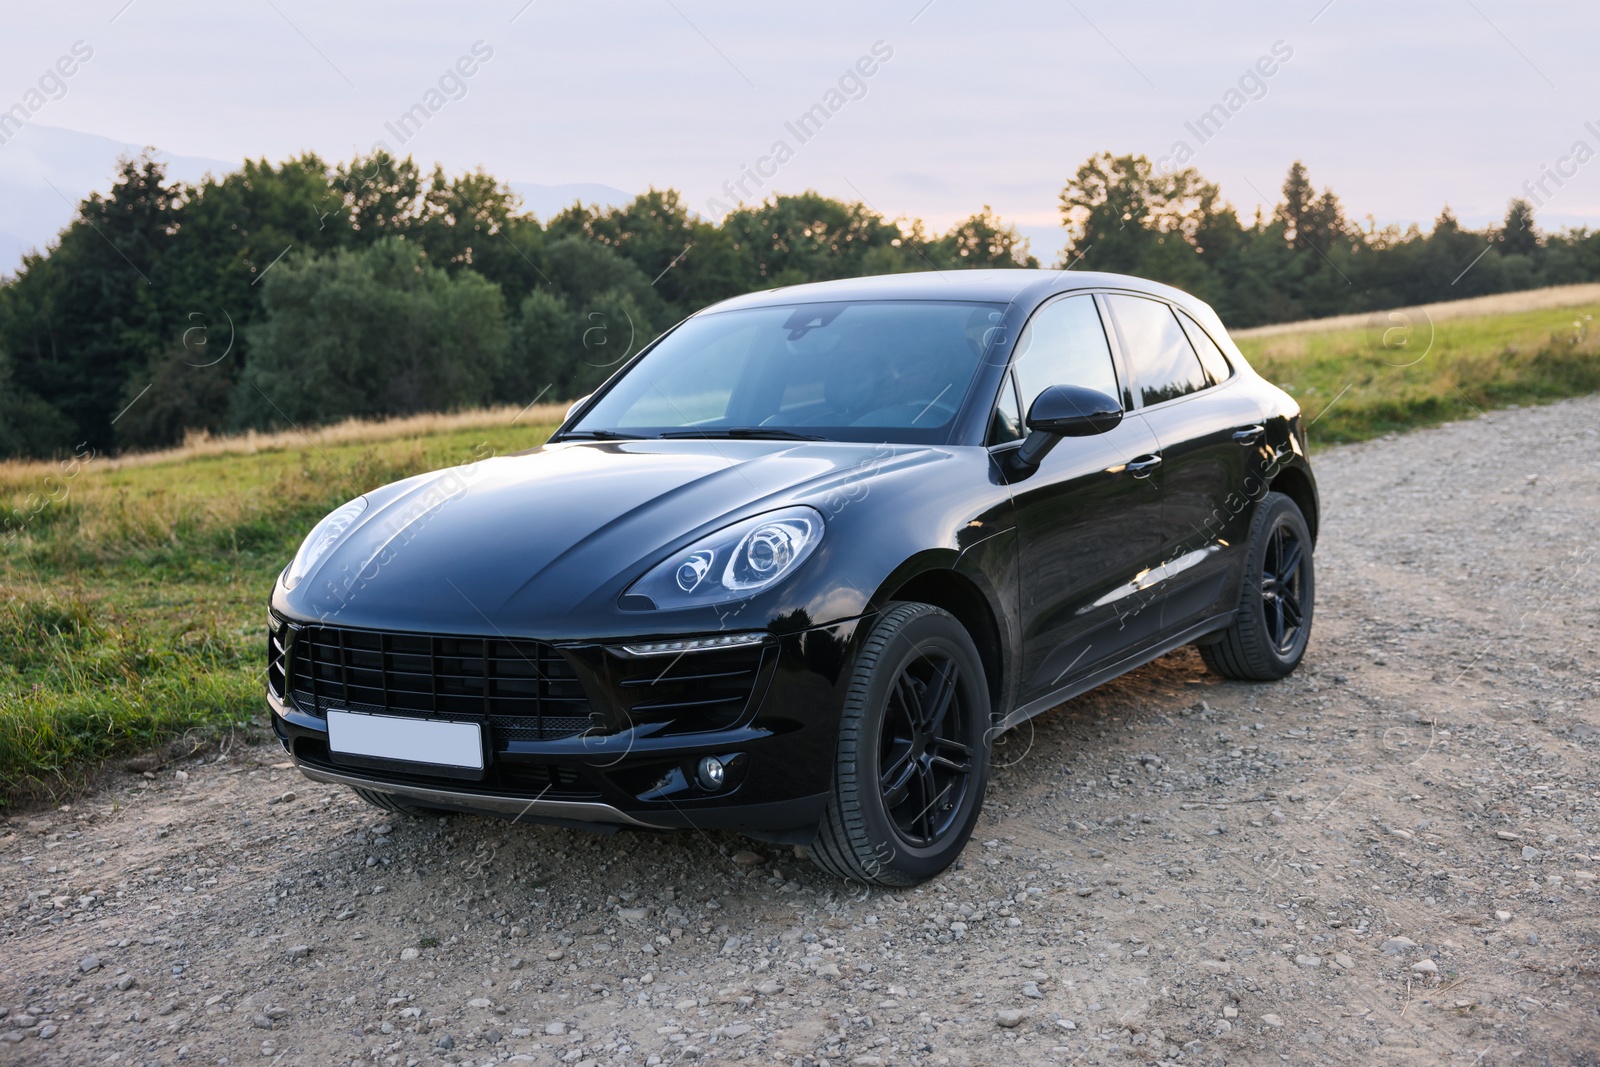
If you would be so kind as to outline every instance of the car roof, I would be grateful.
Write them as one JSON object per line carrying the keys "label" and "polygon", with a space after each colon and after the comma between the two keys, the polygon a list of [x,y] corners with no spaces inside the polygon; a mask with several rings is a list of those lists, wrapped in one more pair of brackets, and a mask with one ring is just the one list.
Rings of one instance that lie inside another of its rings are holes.
{"label": "car roof", "polygon": [[1025,301],[1033,304],[1051,295],[1076,289],[1110,288],[1144,292],[1186,305],[1201,304],[1195,297],[1164,284],[1122,274],[1050,269],[968,269],[916,272],[843,279],[780,287],[727,299],[706,309],[702,313],[788,304],[864,300],[943,300],[1009,303]]}

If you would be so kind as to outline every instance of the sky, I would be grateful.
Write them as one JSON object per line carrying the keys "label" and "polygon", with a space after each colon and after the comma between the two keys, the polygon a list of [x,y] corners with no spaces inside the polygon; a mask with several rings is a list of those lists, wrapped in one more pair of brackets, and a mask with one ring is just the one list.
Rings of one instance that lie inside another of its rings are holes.
{"label": "sky", "polygon": [[[1577,141],[1600,153],[1600,68],[1590,56],[1600,7],[1566,0],[1270,0],[1092,3],[1087,0],[900,0],[750,4],[705,0],[496,0],[492,2],[96,0],[12,7],[0,43],[0,112],[48,80],[29,122],[202,160],[282,159],[310,149],[333,161],[385,145],[455,172],[481,167],[502,180],[549,185],[592,183],[629,192],[672,186],[701,214],[809,188],[942,229],[987,205],[1028,234],[1042,260],[1053,261],[1062,242],[1057,199],[1065,180],[1095,151],[1187,158],[1248,219],[1260,203],[1269,211],[1291,161],[1304,160],[1317,187],[1333,187],[1353,219],[1428,226],[1445,204],[1474,226],[1503,217],[1508,202],[1554,167],[1568,174],[1539,192],[1541,226],[1600,225],[1600,163],[1572,157]],[[0,199],[0,216],[23,210],[39,226],[51,208]],[[0,143],[0,171],[29,148]],[[60,162],[44,157],[11,168],[47,173]],[[802,128],[798,119],[820,103],[827,120]],[[425,120],[402,130],[397,121],[418,103]],[[1205,130],[1190,127],[1216,104],[1222,117]]]}

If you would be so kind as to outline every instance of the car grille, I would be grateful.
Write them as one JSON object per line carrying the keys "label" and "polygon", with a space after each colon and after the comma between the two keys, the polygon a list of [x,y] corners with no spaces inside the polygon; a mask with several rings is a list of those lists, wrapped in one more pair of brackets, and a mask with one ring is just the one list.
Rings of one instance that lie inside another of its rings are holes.
{"label": "car grille", "polygon": [[593,724],[589,701],[569,662],[553,645],[533,640],[381,632],[322,626],[306,626],[293,641],[287,673],[290,697],[301,711],[323,718],[329,709],[487,721],[494,742],[552,740],[584,734]]}

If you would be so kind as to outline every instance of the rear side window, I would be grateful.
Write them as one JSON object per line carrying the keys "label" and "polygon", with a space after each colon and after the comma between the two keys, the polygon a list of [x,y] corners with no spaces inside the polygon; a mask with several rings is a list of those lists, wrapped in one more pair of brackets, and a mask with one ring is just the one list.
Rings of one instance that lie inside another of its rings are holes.
{"label": "rear side window", "polygon": [[1154,300],[1118,294],[1107,298],[1115,325],[1121,339],[1132,383],[1140,394],[1144,407],[1174,399],[1205,388],[1209,383],[1201,363],[1172,310],[1167,304]]}
{"label": "rear side window", "polygon": [[1226,380],[1232,375],[1232,369],[1224,354],[1219,347],[1196,321],[1184,312],[1179,311],[1178,315],[1184,330],[1196,351],[1211,383],[1216,384]]}
{"label": "rear side window", "polygon": [[1024,417],[1038,395],[1046,388],[1057,385],[1071,385],[1097,390],[1114,399],[1119,396],[1110,350],[1100,316],[1092,296],[1080,295],[1056,300],[1040,309],[1029,321],[1018,341],[1014,363]]}

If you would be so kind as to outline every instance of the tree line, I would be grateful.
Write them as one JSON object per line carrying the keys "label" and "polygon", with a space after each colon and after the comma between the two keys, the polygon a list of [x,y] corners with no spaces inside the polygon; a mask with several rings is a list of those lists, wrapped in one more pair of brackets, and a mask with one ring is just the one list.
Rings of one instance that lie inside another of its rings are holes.
{"label": "tree line", "polygon": [[1063,190],[1059,204],[1070,235],[1063,265],[1135,274],[1169,283],[1207,300],[1232,328],[1368,311],[1600,279],[1600,233],[1584,228],[1543,235],[1536,226],[1532,204],[1512,198],[1504,221],[1481,230],[1463,228],[1447,205],[1426,233],[1417,223],[1406,227],[1353,221],[1331,188],[1318,193],[1302,162],[1291,165],[1272,213],[1260,211],[1246,224],[1217,188],[1192,168],[1163,173],[1144,156],[1098,154],[1085,161]]}
{"label": "tree line", "polygon": [[[512,190],[480,171],[454,177],[379,153],[332,166],[310,153],[277,165],[261,160],[195,185],[168,181],[161,165],[145,156],[125,161],[109,194],[89,197],[50,249],[26,257],[18,273],[0,282],[0,456],[156,447],[179,442],[187,432],[302,426],[342,419],[575,397],[591,389],[657,333],[700,307],[739,293],[789,284],[878,273],[1039,265],[1018,233],[987,208],[941,234],[809,191],[740,207],[714,223],[689,211],[676,191],[651,189],[620,208],[574,205],[544,222],[522,211]],[[1600,278],[1600,233],[1539,234],[1527,203],[1514,201],[1503,226],[1464,230],[1446,210],[1428,231],[1355,225],[1330,190],[1317,194],[1299,162],[1292,167],[1275,211],[1246,223],[1196,171],[1159,174],[1144,157],[1101,154],[1085,161],[1060,195],[1068,242],[1060,267],[1128,272],[1175,284],[1211,302],[1230,324],[1241,326]]]}

